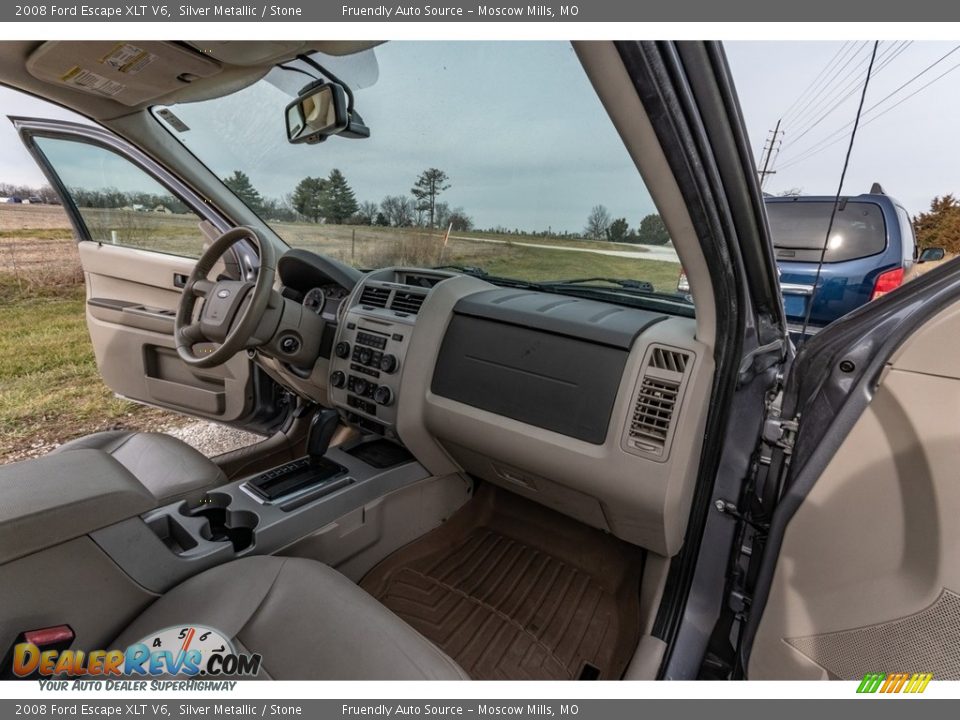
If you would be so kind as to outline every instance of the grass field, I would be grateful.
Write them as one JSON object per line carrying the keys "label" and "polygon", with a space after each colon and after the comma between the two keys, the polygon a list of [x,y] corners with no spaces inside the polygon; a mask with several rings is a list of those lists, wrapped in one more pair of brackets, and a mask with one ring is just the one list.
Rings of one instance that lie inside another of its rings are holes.
{"label": "grass field", "polygon": [[[83,278],[69,222],[59,206],[0,205],[0,374],[0,463],[45,453],[67,439],[105,429],[165,429],[187,421],[184,417],[117,399],[100,380],[85,324]],[[651,281],[658,290],[672,292],[676,287],[678,264],[643,258],[644,248],[608,243],[528,236],[490,236],[498,242],[482,242],[483,234],[469,233],[444,245],[441,236],[421,230],[277,223],[276,230],[292,245],[322,252],[365,269],[393,265],[427,266],[445,264],[481,266],[492,274],[536,280],[588,277],[630,278]],[[96,239],[192,256],[198,255],[203,244],[193,216],[94,210],[84,212]],[[581,249],[628,252],[639,257],[619,257],[586,252]],[[557,249],[527,246],[521,243],[549,244]]]}
{"label": "grass field", "polygon": [[0,464],[39,455],[74,437],[107,429],[153,430],[170,428],[185,422],[186,418],[116,398],[99,377],[85,322],[83,279],[74,239],[66,217],[60,208],[48,206],[0,206],[0,388]]}

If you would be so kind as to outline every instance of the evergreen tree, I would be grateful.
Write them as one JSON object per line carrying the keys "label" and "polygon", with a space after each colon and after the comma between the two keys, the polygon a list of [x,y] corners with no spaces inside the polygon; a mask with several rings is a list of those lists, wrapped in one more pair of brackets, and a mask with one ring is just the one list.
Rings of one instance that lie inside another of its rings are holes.
{"label": "evergreen tree", "polygon": [[608,239],[612,242],[625,242],[629,234],[629,226],[627,220],[624,218],[618,218],[611,223],[608,229]]}
{"label": "evergreen tree", "polygon": [[643,218],[639,226],[637,234],[637,243],[656,245],[664,245],[670,242],[670,238],[669,233],[659,214],[650,214]]}
{"label": "evergreen tree", "polygon": [[943,248],[948,252],[956,253],[960,251],[960,203],[951,193],[941,197],[936,197],[931,201],[930,210],[919,214],[913,221],[918,248],[937,247]]}
{"label": "evergreen tree", "polygon": [[235,170],[232,175],[224,179],[225,185],[235,194],[252,210],[257,213],[261,212],[263,205],[263,199],[261,195],[253,186],[248,175],[240,170]]}
{"label": "evergreen tree", "polygon": [[323,178],[309,176],[302,179],[296,187],[290,199],[295,210],[302,215],[316,223],[323,217],[323,204],[326,182]]}
{"label": "evergreen tree", "polygon": [[359,210],[354,191],[350,187],[341,171],[335,168],[330,173],[326,181],[322,203],[323,214],[328,223],[342,224]]}

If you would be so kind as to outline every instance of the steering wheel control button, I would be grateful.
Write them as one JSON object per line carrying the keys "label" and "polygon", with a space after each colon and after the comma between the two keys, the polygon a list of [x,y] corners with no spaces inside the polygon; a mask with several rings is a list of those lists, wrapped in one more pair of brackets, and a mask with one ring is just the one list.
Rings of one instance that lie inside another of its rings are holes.
{"label": "steering wheel control button", "polygon": [[300,350],[301,346],[300,340],[294,336],[289,335],[282,337],[279,344],[281,352],[292,355],[296,353]]}
{"label": "steering wheel control button", "polygon": [[377,387],[374,393],[374,400],[378,405],[385,406],[391,405],[393,401],[393,392],[388,386],[382,385]]}
{"label": "steering wheel control button", "polygon": [[383,354],[378,365],[382,371],[388,373],[392,373],[396,371],[398,367],[398,361],[395,355],[389,354]]}
{"label": "steering wheel control button", "polygon": [[338,342],[335,348],[335,352],[336,356],[342,359],[349,357],[351,348],[349,342],[342,341]]}
{"label": "steering wheel control button", "polygon": [[225,299],[229,297],[230,295],[230,290],[228,289],[222,289],[217,292],[217,297],[221,299]]}
{"label": "steering wheel control button", "polygon": [[346,382],[346,378],[345,374],[341,371],[337,371],[332,373],[330,377],[330,382],[333,387],[338,388],[342,388]]}

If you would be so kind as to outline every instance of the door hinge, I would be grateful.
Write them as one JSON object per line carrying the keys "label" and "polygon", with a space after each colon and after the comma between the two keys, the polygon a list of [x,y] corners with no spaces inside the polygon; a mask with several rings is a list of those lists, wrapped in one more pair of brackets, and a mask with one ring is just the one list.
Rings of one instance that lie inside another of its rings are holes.
{"label": "door hinge", "polygon": [[799,420],[786,420],[779,415],[779,407],[771,407],[764,422],[762,437],[763,442],[770,446],[781,448],[786,456],[792,454],[796,437],[799,427]]}

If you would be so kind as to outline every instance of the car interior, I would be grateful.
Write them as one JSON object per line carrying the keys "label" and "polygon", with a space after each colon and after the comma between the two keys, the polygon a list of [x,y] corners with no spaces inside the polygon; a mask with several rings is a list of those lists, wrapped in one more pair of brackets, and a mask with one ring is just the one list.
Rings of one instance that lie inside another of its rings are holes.
{"label": "car interior", "polygon": [[[8,643],[25,628],[69,621],[80,646],[120,645],[178,621],[205,622],[265,656],[263,673],[273,678],[346,678],[604,679],[654,677],[663,645],[650,634],[671,558],[682,546],[713,374],[710,291],[695,281],[696,317],[498,285],[458,271],[392,266],[363,274],[333,259],[304,250],[288,250],[184,153],[176,154],[145,112],[151,105],[221,94],[253,81],[279,62],[309,50],[342,56],[369,46],[355,43],[224,42],[203,44],[143,43],[159,59],[110,98],[64,82],[59,68],[101,57],[111,42],[3,43],[3,82],[78,110],[111,131],[85,127],[83,141],[115,149],[122,136],[134,161],[200,212],[207,244],[199,260],[80,239],[79,248],[86,282],[88,326],[106,384],[123,396],[228,423],[251,416],[264,374],[299,399],[288,423],[257,445],[211,461],[175,438],[156,433],[106,432],[68,442],[46,457],[1,468],[2,642]],[[631,82],[610,43],[584,43],[575,50],[624,143],[655,191],[691,280],[704,265],[685,210]],[[39,122],[22,121],[41,150],[61,137]],[[316,287],[334,309],[332,317],[310,311]]]}
{"label": "car interior", "polygon": [[[99,370],[113,392],[142,403],[261,432],[264,441],[211,459],[167,434],[116,431],[78,438],[44,457],[0,467],[0,645],[5,650],[27,629],[69,624],[77,647],[122,647],[177,623],[204,623],[264,660],[259,676],[276,679],[656,679],[667,645],[654,628],[661,605],[671,599],[670,567],[685,544],[714,389],[718,314],[711,274],[689,205],[620,52],[612,42],[573,42],[575,56],[657,206],[687,277],[694,306],[657,295],[630,304],[486,277],[467,268],[388,266],[362,272],[335,257],[289,245],[155,119],[150,109],[223,96],[254,83],[279,64],[312,53],[344,58],[377,45],[357,42],[142,42],[140,50],[153,59],[132,76],[102,60],[118,52],[114,42],[0,42],[0,82],[84,114],[97,126],[14,117],[15,126],[74,216],[86,290],[86,316]],[[176,196],[198,218],[194,257],[113,244],[91,234],[55,166],[61,142],[122,157]],[[817,659],[832,651],[817,640],[785,641],[792,631],[811,636],[821,626],[815,606],[807,605],[810,627],[793,628],[796,587],[780,572],[752,659],[755,676],[848,676],[848,668]],[[104,66],[93,90],[64,69],[94,65]],[[813,553],[793,526],[784,553]],[[822,526],[821,503],[805,506],[814,536]],[[802,579],[816,596],[824,577],[814,572]],[[857,459],[838,459],[830,469],[841,472]],[[903,353],[897,367],[923,354]]]}

